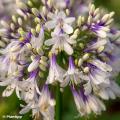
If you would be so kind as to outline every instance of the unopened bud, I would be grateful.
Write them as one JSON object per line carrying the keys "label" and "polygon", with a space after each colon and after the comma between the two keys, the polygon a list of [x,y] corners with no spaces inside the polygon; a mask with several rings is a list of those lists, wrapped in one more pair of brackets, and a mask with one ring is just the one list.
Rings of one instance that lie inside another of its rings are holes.
{"label": "unopened bud", "polygon": [[90,6],[90,11],[89,11],[91,14],[94,13],[95,9],[95,6],[96,5],[92,4]]}
{"label": "unopened bud", "polygon": [[20,28],[19,27],[18,32],[20,35],[24,35],[25,33],[23,29],[24,28]]}
{"label": "unopened bud", "polygon": [[40,24],[37,24],[36,28],[36,32],[39,33],[40,31],[40,27],[41,29]]}
{"label": "unopened bud", "polygon": [[29,0],[28,3],[28,4],[31,8],[33,5],[33,3]]}
{"label": "unopened bud", "polygon": [[44,65],[40,64],[39,66],[41,70],[46,71],[46,67]]}
{"label": "unopened bud", "polygon": [[39,16],[39,12],[36,8],[32,8],[32,12],[35,16]]}
{"label": "unopened bud", "polygon": [[83,59],[79,59],[78,64],[79,68],[83,63]]}
{"label": "unopened bud", "polygon": [[39,77],[43,78],[44,76],[43,72],[40,71],[39,73]]}
{"label": "unopened bud", "polygon": [[48,0],[47,3],[47,4],[51,9],[52,5],[52,0]]}
{"label": "unopened bud", "polygon": [[86,67],[83,69],[84,73],[88,73],[89,71],[89,67]]}
{"label": "unopened bud", "polygon": [[115,12],[111,12],[109,15],[110,18],[114,16]]}
{"label": "unopened bud", "polygon": [[26,43],[26,46],[29,48],[27,49],[32,49],[32,47],[30,43]]}
{"label": "unopened bud", "polygon": [[83,43],[79,43],[79,46],[82,50],[84,48],[84,44]]}
{"label": "unopened bud", "polygon": [[70,14],[70,10],[68,9],[66,9],[66,15],[69,15]]}
{"label": "unopened bud", "polygon": [[34,20],[36,23],[40,23],[41,22],[40,18],[36,17]]}
{"label": "unopened bud", "polygon": [[35,29],[32,28],[31,31],[32,34],[35,35],[36,35],[36,33]]}
{"label": "unopened bud", "polygon": [[88,54],[90,53],[86,53],[85,56],[84,54],[82,58],[84,61],[88,59],[90,55]]}
{"label": "unopened bud", "polygon": [[21,18],[19,16],[18,20],[18,24],[21,25],[23,24],[21,23],[23,23]]}
{"label": "unopened bud", "polygon": [[105,47],[104,46],[100,46],[97,50],[98,53],[101,53],[104,49]]}
{"label": "unopened bud", "polygon": [[12,23],[11,22],[10,27],[13,31],[15,28],[15,27],[14,23]]}
{"label": "unopened bud", "polygon": [[106,14],[106,16],[105,14],[101,20],[103,23],[107,22],[107,21],[109,18],[109,14]]}
{"label": "unopened bud", "polygon": [[78,30],[80,29],[76,29],[74,32],[75,35],[78,35],[80,31]]}
{"label": "unopened bud", "polygon": [[47,57],[43,56],[41,56],[41,58],[43,61],[47,61]]}
{"label": "unopened bud", "polygon": [[12,18],[13,22],[15,22],[16,24],[17,20],[17,19],[15,15],[13,15]]}
{"label": "unopened bud", "polygon": [[69,38],[74,39],[76,39],[78,36],[74,34]]}

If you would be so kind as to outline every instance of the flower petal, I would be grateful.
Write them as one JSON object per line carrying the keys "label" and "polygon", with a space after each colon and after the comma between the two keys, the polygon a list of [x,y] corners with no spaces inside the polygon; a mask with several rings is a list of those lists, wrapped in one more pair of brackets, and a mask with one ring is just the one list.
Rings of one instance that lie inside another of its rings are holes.
{"label": "flower petal", "polygon": [[56,24],[56,21],[51,20],[51,21],[46,22],[45,25],[46,28],[51,29],[55,28]]}
{"label": "flower petal", "polygon": [[69,34],[73,33],[73,29],[70,25],[66,24],[64,24],[63,27],[64,33],[65,31],[68,35]]}
{"label": "flower petal", "polygon": [[55,28],[53,33],[52,34],[53,36],[56,35],[60,34],[61,30],[58,24]]}
{"label": "flower petal", "polygon": [[105,31],[99,30],[98,32],[97,30],[97,35],[101,38],[106,38],[107,37],[107,33]]}
{"label": "flower petal", "polygon": [[35,68],[36,70],[39,64],[39,60],[35,59],[34,59],[31,64],[30,64],[28,68],[28,72],[31,72],[35,70]]}
{"label": "flower petal", "polygon": [[65,19],[65,23],[70,24],[74,22],[75,20],[75,18],[74,17],[70,17]]}
{"label": "flower petal", "polygon": [[55,39],[49,39],[45,41],[44,44],[48,46],[50,46],[54,44],[55,44]]}
{"label": "flower petal", "polygon": [[9,80],[5,80],[1,82],[0,81],[0,86],[5,86],[10,84],[11,83],[11,79]]}
{"label": "flower petal", "polygon": [[72,55],[73,54],[73,50],[71,46],[66,42],[64,42],[64,48],[65,52],[69,55]]}
{"label": "flower petal", "polygon": [[58,14],[58,18],[63,18],[63,20],[66,16],[64,12],[62,11],[61,10]]}
{"label": "flower petal", "polygon": [[2,95],[3,97],[7,97],[11,95],[13,92],[15,88],[15,85],[13,84],[11,85],[10,85],[4,90]]}

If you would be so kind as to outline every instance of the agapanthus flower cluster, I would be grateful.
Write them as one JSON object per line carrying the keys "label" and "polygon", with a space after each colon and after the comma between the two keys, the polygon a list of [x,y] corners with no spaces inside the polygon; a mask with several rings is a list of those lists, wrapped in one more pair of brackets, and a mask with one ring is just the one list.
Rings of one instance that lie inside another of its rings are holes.
{"label": "agapanthus flower cluster", "polygon": [[[114,12],[107,13],[103,13],[102,9],[96,8],[94,4],[90,3],[88,8],[83,1],[80,5],[82,13],[80,11],[79,16],[74,15],[74,7],[75,3],[70,0],[44,0],[33,2],[29,0],[27,3],[17,1],[18,8],[15,15],[12,16],[10,22],[1,21],[3,26],[0,32],[0,37],[2,41],[0,43],[1,48],[0,51],[1,54],[0,59],[0,86],[6,86],[6,88],[1,95],[4,97],[8,97],[15,91],[18,98],[21,100],[25,101],[26,105],[22,105],[22,109],[19,114],[24,114],[31,110],[32,110],[32,115],[35,119],[54,120],[55,118],[55,110],[56,100],[54,97],[54,92],[51,88],[59,85],[63,93],[65,87],[68,85],[71,91],[78,111],[81,116],[85,116],[91,113],[99,115],[101,112],[106,110],[103,100],[115,99],[116,97],[120,97],[120,88],[116,82],[115,78],[118,74],[120,70],[120,31],[113,27],[113,20]],[[86,6],[82,6],[83,3]]]}

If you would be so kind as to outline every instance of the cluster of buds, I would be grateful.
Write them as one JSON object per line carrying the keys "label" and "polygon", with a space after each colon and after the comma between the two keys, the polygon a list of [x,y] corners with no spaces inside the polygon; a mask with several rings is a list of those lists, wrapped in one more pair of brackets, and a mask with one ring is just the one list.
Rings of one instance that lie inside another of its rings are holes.
{"label": "cluster of buds", "polygon": [[[48,0],[34,1],[28,0],[27,2],[23,2],[17,1],[18,8],[16,14],[12,16],[10,21],[8,22],[2,20],[1,23],[3,26],[0,31],[0,39],[1,37],[0,45],[1,49],[0,50],[1,55],[0,58],[0,86],[7,86],[2,95],[6,97],[10,96],[16,90],[16,94],[19,99],[25,101],[26,104],[20,112],[20,114],[24,114],[30,110],[32,110],[32,114],[35,119],[54,120],[55,116],[55,109],[56,101],[53,96],[54,96],[54,92],[51,88],[59,85],[63,93],[66,86],[69,86],[72,93],[78,111],[81,116],[85,116],[91,113],[97,114],[101,114],[101,112],[107,110],[102,100],[115,99],[116,97],[120,97],[120,88],[114,79],[118,74],[120,70],[120,38],[120,32],[116,29],[112,27],[114,11],[106,14],[102,12],[100,8],[95,8],[94,4],[90,4],[87,11],[82,11],[79,16],[76,17],[73,13],[72,1],[70,0]],[[52,97],[51,92],[53,95]]]}

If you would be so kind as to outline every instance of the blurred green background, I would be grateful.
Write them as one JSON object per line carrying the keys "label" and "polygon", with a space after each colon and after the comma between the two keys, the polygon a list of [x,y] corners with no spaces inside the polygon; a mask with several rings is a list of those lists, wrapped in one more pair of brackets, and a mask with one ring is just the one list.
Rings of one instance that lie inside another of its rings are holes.
{"label": "blurred green background", "polygon": [[[65,92],[63,94],[63,100],[62,115],[62,119],[65,120],[88,120],[86,119],[93,120],[120,120],[120,98],[119,98],[115,100],[105,101],[105,103],[107,107],[107,111],[102,113],[102,115],[98,116],[92,115],[88,117],[84,118],[78,118],[78,113],[76,109],[75,105],[73,101],[72,95],[69,89],[70,88],[65,88]],[[22,103],[22,101],[19,101],[15,93],[11,96],[8,98],[2,98],[2,91],[5,89],[0,87],[0,120],[10,120],[10,118],[3,119],[3,115],[19,115],[19,110],[21,109],[20,107],[20,103]],[[117,22],[118,26],[119,29],[120,27],[120,0],[95,0],[96,7],[97,6],[103,6],[109,11],[115,11],[115,13],[116,13],[114,17],[116,22]],[[32,120],[30,113],[30,111],[28,114],[24,115],[23,116],[21,120]],[[117,78],[118,83],[120,83],[120,77]],[[15,118],[12,120],[16,120]]]}

